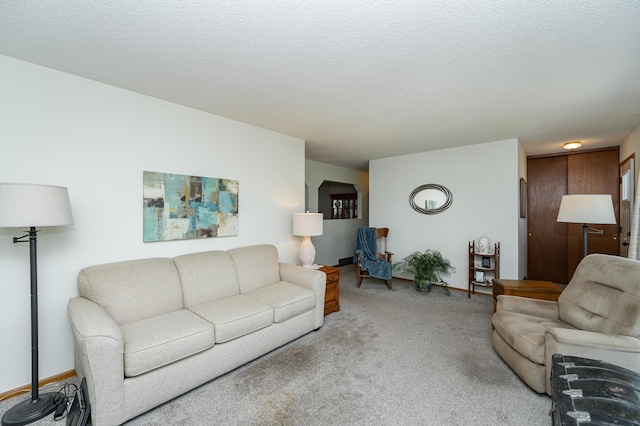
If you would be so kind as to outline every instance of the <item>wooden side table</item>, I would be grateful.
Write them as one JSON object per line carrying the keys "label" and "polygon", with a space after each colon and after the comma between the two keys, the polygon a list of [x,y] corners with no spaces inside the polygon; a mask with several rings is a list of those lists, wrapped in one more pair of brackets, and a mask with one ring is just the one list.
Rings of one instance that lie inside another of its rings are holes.
{"label": "wooden side table", "polygon": [[493,285],[494,312],[496,311],[497,295],[512,295],[543,300],[557,301],[564,288],[563,286],[547,281],[525,280],[512,280],[493,278]]}
{"label": "wooden side table", "polygon": [[339,274],[340,270],[338,267],[328,266],[323,266],[318,269],[326,273],[327,278],[326,282],[325,301],[324,316],[328,315],[330,313],[340,311],[339,300]]}

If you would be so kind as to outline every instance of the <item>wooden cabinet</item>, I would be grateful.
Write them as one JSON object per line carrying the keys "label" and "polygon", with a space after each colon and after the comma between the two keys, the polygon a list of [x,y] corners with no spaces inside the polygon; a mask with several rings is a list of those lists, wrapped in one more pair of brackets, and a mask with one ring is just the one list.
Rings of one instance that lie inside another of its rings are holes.
{"label": "wooden cabinet", "polygon": [[323,266],[318,270],[325,272],[327,278],[326,281],[325,302],[324,315],[328,315],[330,313],[340,311],[339,300],[339,274],[340,270],[338,267],[328,266]]}
{"label": "wooden cabinet", "polygon": [[500,243],[494,244],[492,253],[482,253],[476,252],[474,240],[468,244],[469,269],[468,274],[468,297],[470,298],[471,294],[475,294],[476,290],[476,286],[483,287],[491,287],[493,278],[500,278]]}

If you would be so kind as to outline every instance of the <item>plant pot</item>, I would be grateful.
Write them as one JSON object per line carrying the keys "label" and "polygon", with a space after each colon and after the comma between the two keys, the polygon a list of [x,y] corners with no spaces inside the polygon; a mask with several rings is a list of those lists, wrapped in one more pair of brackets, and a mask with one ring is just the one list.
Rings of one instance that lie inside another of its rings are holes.
{"label": "plant pot", "polygon": [[417,276],[414,280],[414,283],[416,290],[423,292],[429,292],[431,291],[432,283],[430,282],[426,279],[422,278],[417,278]]}

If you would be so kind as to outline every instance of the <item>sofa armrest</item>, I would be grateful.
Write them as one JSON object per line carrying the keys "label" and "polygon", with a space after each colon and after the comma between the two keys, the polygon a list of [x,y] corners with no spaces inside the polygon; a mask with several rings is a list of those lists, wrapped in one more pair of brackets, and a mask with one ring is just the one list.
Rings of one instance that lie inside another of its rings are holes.
{"label": "sofa armrest", "polygon": [[[611,335],[589,331],[554,327],[546,330],[545,337],[545,368],[548,380],[550,378],[552,363],[552,356],[557,353],[565,355],[593,359],[603,361],[635,371],[640,373],[640,340],[636,337],[617,335]],[[551,382],[547,380],[547,393],[551,396]]]}
{"label": "sofa armrest", "polygon": [[316,306],[315,327],[319,328],[323,325],[324,319],[324,305],[326,286],[326,274],[322,271],[280,262],[280,276],[281,280],[302,286],[314,292],[316,296]]}
{"label": "sofa armrest", "polygon": [[120,424],[124,418],[124,366],[123,362],[124,344],[122,332],[116,323],[101,306],[83,297],[75,297],[68,302],[68,309],[74,340],[75,368],[79,378],[86,377],[90,400],[92,407],[93,424]]}
{"label": "sofa armrest", "polygon": [[498,295],[497,300],[496,311],[503,311],[516,312],[534,316],[546,318],[555,320],[559,320],[559,314],[558,303],[554,301],[541,300],[509,295]]}

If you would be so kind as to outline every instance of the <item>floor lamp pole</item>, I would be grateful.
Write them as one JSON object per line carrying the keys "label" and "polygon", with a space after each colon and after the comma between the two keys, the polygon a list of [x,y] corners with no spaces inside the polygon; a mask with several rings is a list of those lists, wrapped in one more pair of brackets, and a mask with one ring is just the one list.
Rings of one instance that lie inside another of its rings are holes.
{"label": "floor lamp pole", "polygon": [[35,227],[31,227],[29,233],[21,237],[14,237],[13,243],[24,242],[28,236],[30,248],[30,274],[31,284],[30,288],[31,294],[30,298],[31,310],[31,354],[32,370],[31,399],[23,401],[19,403],[6,412],[2,418],[1,426],[6,426],[23,425],[31,423],[48,415],[56,409],[55,397],[56,393],[49,393],[39,394],[39,377],[38,324],[37,256],[37,231]]}
{"label": "floor lamp pole", "polygon": [[588,226],[585,222],[582,226],[583,228],[583,258],[587,256],[588,252],[588,246],[587,248],[588,240]]}

